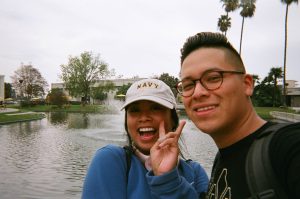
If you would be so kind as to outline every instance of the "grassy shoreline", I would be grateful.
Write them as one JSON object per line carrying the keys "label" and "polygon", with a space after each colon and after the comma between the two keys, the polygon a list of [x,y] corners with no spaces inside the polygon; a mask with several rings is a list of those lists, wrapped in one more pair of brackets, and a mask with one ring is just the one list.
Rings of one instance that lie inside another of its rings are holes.
{"label": "grassy shoreline", "polygon": [[270,114],[270,112],[274,111],[283,112],[298,114],[300,114],[295,112],[297,111],[287,108],[271,107],[255,107],[255,109],[258,115],[264,119],[267,120],[273,119],[273,118]]}
{"label": "grassy shoreline", "polygon": [[45,114],[41,113],[29,113],[31,112],[23,114],[13,113],[1,113],[0,116],[0,125],[14,123],[19,122],[23,122],[35,120],[39,120],[45,118]]}
{"label": "grassy shoreline", "polygon": [[[0,113],[0,125],[7,124],[15,122],[18,122],[43,119],[46,115],[40,112],[60,112],[81,113],[106,113],[110,111],[109,107],[105,105],[88,105],[84,106],[78,105],[72,105],[59,108],[55,106],[47,105],[39,105],[31,107],[20,108],[20,107],[15,105],[11,105],[6,108],[15,108],[19,110],[17,112],[9,113]],[[260,116],[264,119],[269,120],[273,118],[270,114],[271,111],[277,111],[284,112],[295,113],[295,111],[287,108],[269,107],[255,107],[255,109],[259,116]]]}
{"label": "grassy shoreline", "polygon": [[22,122],[26,121],[37,120],[45,118],[45,112],[59,112],[80,113],[105,113],[110,111],[109,107],[104,105],[88,105],[84,106],[78,105],[72,105],[64,107],[59,108],[55,106],[45,105],[39,105],[31,107],[26,107],[20,108],[19,106],[15,105],[10,105],[5,108],[13,108],[17,110],[18,111],[12,112],[6,112],[0,113],[0,125],[18,122]]}

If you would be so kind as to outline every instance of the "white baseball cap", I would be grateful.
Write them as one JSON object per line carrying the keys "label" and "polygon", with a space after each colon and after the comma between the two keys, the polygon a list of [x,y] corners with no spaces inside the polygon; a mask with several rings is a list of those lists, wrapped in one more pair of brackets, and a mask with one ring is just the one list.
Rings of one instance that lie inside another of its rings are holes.
{"label": "white baseball cap", "polygon": [[125,102],[121,109],[121,110],[125,108],[128,105],[134,102],[142,100],[147,100],[155,102],[161,105],[170,109],[176,108],[176,101],[173,93],[169,86],[162,81],[157,79],[143,79],[132,84],[126,93]]}

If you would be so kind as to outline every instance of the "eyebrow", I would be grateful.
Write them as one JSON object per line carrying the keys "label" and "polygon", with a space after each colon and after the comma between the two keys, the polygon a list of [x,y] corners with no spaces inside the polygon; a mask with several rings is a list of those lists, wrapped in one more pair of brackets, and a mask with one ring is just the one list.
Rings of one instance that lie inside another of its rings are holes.
{"label": "eyebrow", "polygon": [[[213,67],[209,69],[208,69],[201,73],[202,74],[197,76],[200,77],[202,77],[202,75],[208,72],[213,71],[225,70],[226,69],[222,69],[218,67]],[[188,76],[183,78],[182,77],[181,82],[182,80],[191,79],[195,79],[190,76]]]}

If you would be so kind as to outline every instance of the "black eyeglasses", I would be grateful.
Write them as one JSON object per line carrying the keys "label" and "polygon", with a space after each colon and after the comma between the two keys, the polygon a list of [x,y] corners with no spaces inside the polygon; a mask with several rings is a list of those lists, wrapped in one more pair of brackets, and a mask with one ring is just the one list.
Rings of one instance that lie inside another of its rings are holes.
{"label": "black eyeglasses", "polygon": [[199,81],[204,88],[210,91],[218,89],[222,85],[223,81],[223,74],[225,73],[238,74],[244,74],[244,72],[240,71],[223,71],[218,70],[214,71],[208,71],[204,72],[200,78],[195,80],[189,79],[185,79],[177,83],[176,88],[177,92],[184,97],[188,97],[193,95],[196,86],[196,82]]}

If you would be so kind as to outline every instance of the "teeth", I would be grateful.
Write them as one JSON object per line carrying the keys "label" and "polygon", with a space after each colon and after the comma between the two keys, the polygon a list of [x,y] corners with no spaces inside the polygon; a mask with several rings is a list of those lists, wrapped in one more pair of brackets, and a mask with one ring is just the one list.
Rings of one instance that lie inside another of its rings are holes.
{"label": "teeth", "polygon": [[213,109],[216,107],[214,106],[207,106],[209,107],[198,108],[197,111],[204,111],[208,110]]}
{"label": "teeth", "polygon": [[140,128],[139,131],[142,132],[154,131],[154,128]]}

